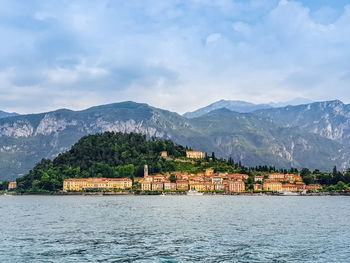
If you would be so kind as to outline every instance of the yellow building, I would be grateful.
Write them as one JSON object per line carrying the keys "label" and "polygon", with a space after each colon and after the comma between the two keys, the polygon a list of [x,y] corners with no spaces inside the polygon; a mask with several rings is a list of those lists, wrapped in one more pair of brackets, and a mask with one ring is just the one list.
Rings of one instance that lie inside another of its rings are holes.
{"label": "yellow building", "polygon": [[297,192],[297,190],[298,190],[296,185],[294,184],[283,184],[282,187],[282,191],[293,192]]}
{"label": "yellow building", "polygon": [[207,191],[215,191],[215,185],[210,182],[206,182],[208,183],[204,183],[204,190]]}
{"label": "yellow building", "polygon": [[176,189],[179,190],[185,191],[189,190],[189,185],[187,180],[177,180],[176,185]]}
{"label": "yellow building", "polygon": [[153,182],[152,185],[152,190],[155,191],[160,191],[164,190],[164,186],[163,183],[161,183]]}
{"label": "yellow building", "polygon": [[187,158],[198,159],[204,159],[205,157],[205,153],[200,151],[186,151],[186,156]]}
{"label": "yellow building", "polygon": [[206,190],[204,184],[202,183],[191,183],[193,184],[189,184],[189,186],[190,190],[203,191],[205,191]]}
{"label": "yellow building", "polygon": [[230,181],[229,184],[229,191],[233,193],[240,193],[245,192],[245,183],[242,181]]}
{"label": "yellow building", "polygon": [[322,190],[323,188],[321,185],[317,184],[309,184],[311,185],[307,185],[306,188],[308,191],[315,191]]}
{"label": "yellow building", "polygon": [[168,156],[168,155],[167,151],[162,151],[161,154],[162,159],[163,158],[167,158]]}
{"label": "yellow building", "polygon": [[82,178],[80,179],[68,179],[64,180],[63,185],[63,190],[64,192],[69,191],[83,191],[89,189],[103,190],[110,189],[127,189],[132,187],[132,180],[128,178]]}
{"label": "yellow building", "polygon": [[280,192],[282,191],[282,183],[275,181],[271,181],[273,182],[266,182],[263,184],[263,188],[265,191],[269,191]]}
{"label": "yellow building", "polygon": [[141,190],[144,191],[149,191],[153,188],[151,188],[152,184],[152,182],[145,180],[144,180],[140,182]]}
{"label": "yellow building", "polygon": [[254,186],[254,191],[262,191],[263,189],[262,184],[256,184],[252,185]]}
{"label": "yellow building", "polygon": [[171,182],[169,180],[165,180],[164,183],[164,190],[169,190],[170,192],[171,188]]}

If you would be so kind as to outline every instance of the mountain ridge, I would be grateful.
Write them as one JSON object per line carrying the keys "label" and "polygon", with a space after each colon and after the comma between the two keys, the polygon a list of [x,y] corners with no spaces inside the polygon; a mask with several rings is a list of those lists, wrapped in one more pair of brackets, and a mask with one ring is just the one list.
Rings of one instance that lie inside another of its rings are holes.
{"label": "mountain ridge", "polygon": [[10,113],[11,112],[7,112],[0,110],[0,119],[3,118],[11,117],[15,116],[19,116],[19,114],[14,112]]}
{"label": "mountain ridge", "polygon": [[[86,135],[108,131],[128,133],[132,132],[144,134],[148,137],[155,137],[172,140],[176,143],[209,153],[215,152],[218,157],[231,158],[248,166],[265,165],[271,165],[282,168],[295,167],[300,168],[305,167],[329,170],[335,165],[345,169],[350,165],[350,152],[341,141],[323,136],[306,127],[298,127],[292,122],[293,126],[288,127],[282,122],[285,114],[292,110],[280,109],[268,109],[247,113],[233,112],[227,109],[218,109],[196,118],[189,119],[176,113],[150,106],[147,104],[129,101],[97,106],[78,111],[62,109],[45,113],[24,115],[0,119],[0,179],[13,179],[28,171],[43,158],[52,158],[65,151],[82,137]],[[291,119],[304,110],[304,106],[292,112]],[[325,103],[324,107],[337,107],[332,104]]]}

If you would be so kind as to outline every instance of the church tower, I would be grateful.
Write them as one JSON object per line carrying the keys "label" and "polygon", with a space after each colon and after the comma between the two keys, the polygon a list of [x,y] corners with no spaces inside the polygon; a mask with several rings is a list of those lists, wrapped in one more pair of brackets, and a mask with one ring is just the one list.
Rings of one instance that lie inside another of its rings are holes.
{"label": "church tower", "polygon": [[144,177],[148,176],[148,165],[145,165],[144,168]]}

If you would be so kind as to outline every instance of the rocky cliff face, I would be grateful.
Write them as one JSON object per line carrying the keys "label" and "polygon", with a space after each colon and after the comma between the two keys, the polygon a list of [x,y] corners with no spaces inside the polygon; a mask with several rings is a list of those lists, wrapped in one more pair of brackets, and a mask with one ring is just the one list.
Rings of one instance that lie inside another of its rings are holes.
{"label": "rocky cliff face", "polygon": [[[0,120],[0,181],[6,179],[13,179],[30,170],[35,164],[43,158],[52,158],[62,152],[67,150],[84,135],[98,133],[106,131],[143,133],[149,137],[158,137],[172,140],[177,143],[210,153],[214,151],[216,155],[225,158],[232,157],[236,161],[241,160],[244,164],[252,166],[264,164],[282,167],[304,167],[324,169],[330,169],[334,164],[344,168],[349,166],[349,151],[342,143],[348,135],[348,123],[345,119],[347,113],[345,105],[321,105],[301,106],[297,110],[288,108],[269,110],[246,114],[233,112],[228,110],[216,110],[197,118],[188,119],[175,113],[132,102],[120,103],[95,107],[82,111],[60,110],[48,113],[17,116]],[[314,114],[321,114],[324,118],[311,118]],[[309,111],[315,112],[309,115],[304,113]],[[323,125],[318,125],[313,121],[319,121]],[[322,113],[317,113],[323,108]]]}
{"label": "rocky cliff face", "polygon": [[293,128],[297,127],[304,130],[321,136],[329,139],[338,141],[345,144],[349,144],[350,132],[350,105],[346,105],[338,100],[334,100],[336,101],[320,102],[296,106],[290,106],[282,108],[261,110],[255,112],[256,115],[272,120],[275,124],[284,127]]}

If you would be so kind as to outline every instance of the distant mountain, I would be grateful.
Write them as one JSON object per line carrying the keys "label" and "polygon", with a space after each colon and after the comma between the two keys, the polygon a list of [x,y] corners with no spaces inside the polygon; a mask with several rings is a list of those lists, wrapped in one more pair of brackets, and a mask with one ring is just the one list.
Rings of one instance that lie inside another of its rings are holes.
{"label": "distant mountain", "polygon": [[3,118],[15,116],[16,116],[20,115],[16,113],[11,113],[5,112],[0,110],[0,119]]}
{"label": "distant mountain", "polygon": [[[124,132],[135,132],[144,134],[150,137],[157,137],[165,139],[170,139],[179,144],[210,153],[214,151],[217,156],[227,158],[231,156],[235,161],[241,160],[243,164],[251,166],[260,165],[274,165],[278,167],[305,167],[323,169],[331,169],[333,165],[344,168],[350,166],[350,151],[340,140],[325,136],[321,133],[315,132],[312,127],[307,125],[308,119],[303,122],[298,123],[294,118],[303,115],[301,110],[308,106],[303,106],[292,115],[288,117],[291,108],[259,110],[253,113],[240,113],[221,108],[196,118],[188,119],[176,113],[133,102],[123,102],[90,108],[82,111],[74,111],[63,109],[46,113],[16,116],[0,119],[0,181],[6,179],[11,180],[29,171],[38,162],[43,158],[52,158],[67,150],[83,136],[107,131]],[[341,109],[331,103],[323,106],[327,108],[315,107],[315,116],[322,109],[326,112]],[[328,120],[334,122],[330,118],[337,118],[333,115],[329,115]],[[310,116],[311,123],[316,120]],[[301,123],[305,125],[297,128]],[[310,110],[314,107],[311,103]]]}
{"label": "distant mountain", "polygon": [[271,102],[267,104],[256,104],[248,102],[236,100],[221,100],[213,103],[207,106],[194,111],[183,114],[184,117],[189,118],[194,118],[199,117],[208,113],[214,110],[225,108],[235,112],[242,113],[247,113],[259,110],[275,108],[283,107],[287,106],[294,105],[308,104],[314,102],[310,100],[305,98],[295,98],[295,99],[283,102]]}
{"label": "distant mountain", "polygon": [[135,132],[144,134],[150,137],[156,137],[172,139],[183,142],[185,146],[191,141],[186,138],[196,137],[200,137],[200,133],[193,128],[187,119],[175,113],[154,108],[144,104],[140,104],[132,102],[119,103],[89,108],[89,109],[81,111],[73,111],[64,109],[40,114],[34,114],[17,116],[9,118],[0,119],[0,181],[3,179],[13,179],[27,172],[39,161],[43,158],[52,158],[56,156],[60,153],[66,151],[83,136],[106,131],[125,132]]}
{"label": "distant mountain", "polygon": [[350,104],[347,105],[337,99],[333,101],[317,102],[309,104],[294,106],[289,106],[281,108],[277,108],[262,110],[254,112],[255,115],[265,118],[267,118],[279,126],[289,128],[296,128],[319,135],[322,137],[337,141],[345,145],[350,145]]}
{"label": "distant mountain", "polygon": [[207,106],[194,111],[183,114],[184,117],[189,118],[194,118],[199,117],[208,113],[214,110],[225,108],[229,110],[241,113],[246,113],[251,112],[257,110],[270,108],[273,107],[267,104],[255,104],[247,102],[234,100],[221,100]]}
{"label": "distant mountain", "polygon": [[198,145],[196,139],[193,145],[208,152],[212,149],[220,156],[226,157],[230,156],[235,160],[241,160],[245,165],[252,166],[264,163],[268,165],[275,165],[278,167],[308,167],[312,169],[318,168],[328,170],[335,164],[339,167],[344,167],[349,165],[349,150],[340,143],[303,130],[298,128],[289,129],[277,126],[273,121],[250,113],[243,114],[230,111],[226,109],[219,109],[197,118],[192,119],[192,125],[203,131],[205,140],[200,141],[204,144]]}
{"label": "distant mountain", "polygon": [[271,102],[267,104],[271,106],[272,107],[276,108],[278,107],[293,106],[305,104],[309,104],[315,102],[309,99],[303,98],[296,98],[291,100],[282,102]]}

